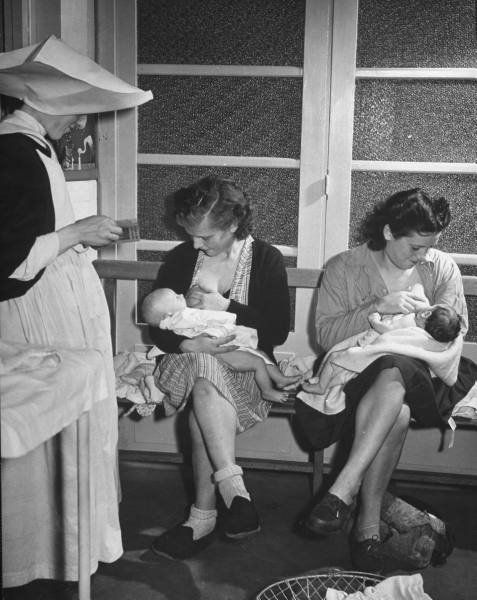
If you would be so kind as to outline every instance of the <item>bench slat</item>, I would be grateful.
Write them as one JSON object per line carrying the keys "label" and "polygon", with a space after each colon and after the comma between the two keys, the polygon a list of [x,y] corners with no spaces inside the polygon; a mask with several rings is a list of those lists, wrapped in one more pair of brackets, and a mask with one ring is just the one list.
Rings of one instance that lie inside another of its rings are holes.
{"label": "bench slat", "polygon": [[[145,261],[111,260],[94,260],[94,265],[100,278],[107,279],[136,280],[145,280],[154,281],[163,262]],[[294,287],[313,288],[317,287],[322,271],[315,269],[307,269],[287,268],[288,281],[289,287]]]}
{"label": "bench slat", "polygon": [[[98,259],[93,263],[100,278],[105,279],[138,280],[154,281],[163,262],[124,260],[104,260]],[[288,283],[289,287],[296,288],[316,288],[319,284],[323,270],[319,269],[293,268],[287,268]],[[463,276],[464,291],[466,295],[477,296],[477,276],[468,276]]]}

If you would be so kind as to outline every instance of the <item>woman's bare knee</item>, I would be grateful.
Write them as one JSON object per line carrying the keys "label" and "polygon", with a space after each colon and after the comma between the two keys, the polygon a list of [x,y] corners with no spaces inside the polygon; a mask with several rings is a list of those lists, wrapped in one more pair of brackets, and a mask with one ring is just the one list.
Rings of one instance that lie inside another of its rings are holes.
{"label": "woman's bare knee", "polygon": [[194,383],[192,394],[194,403],[198,402],[202,402],[211,398],[215,390],[214,386],[212,385],[210,381],[204,378],[197,378]]}
{"label": "woman's bare knee", "polygon": [[388,399],[394,399],[402,402],[404,398],[406,389],[402,376],[398,368],[392,367],[393,368],[384,369],[377,377],[373,386],[372,387],[378,392],[381,397],[385,397]]}
{"label": "woman's bare knee", "polygon": [[376,382],[383,383],[381,384],[387,385],[391,384],[395,382],[400,384],[404,390],[404,381],[401,374],[399,368],[395,367],[391,367],[382,370],[376,379]]}
{"label": "woman's bare knee", "polygon": [[395,426],[401,430],[406,430],[409,426],[411,414],[410,413],[410,408],[407,404],[403,404],[399,413],[396,419]]}

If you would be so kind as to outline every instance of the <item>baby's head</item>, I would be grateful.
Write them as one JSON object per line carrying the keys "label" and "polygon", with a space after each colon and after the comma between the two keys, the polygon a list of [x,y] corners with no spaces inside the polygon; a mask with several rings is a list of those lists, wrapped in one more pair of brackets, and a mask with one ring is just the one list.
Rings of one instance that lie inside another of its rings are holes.
{"label": "baby's head", "polygon": [[453,308],[445,305],[436,305],[432,307],[418,311],[415,318],[417,326],[424,328],[435,340],[442,342],[451,342],[457,337],[461,329],[462,319]]}
{"label": "baby's head", "polygon": [[178,294],[169,288],[158,288],[147,295],[143,301],[141,309],[144,318],[147,323],[154,326],[159,326],[161,321],[166,317],[176,312],[183,310],[186,306],[186,302],[183,295]]}

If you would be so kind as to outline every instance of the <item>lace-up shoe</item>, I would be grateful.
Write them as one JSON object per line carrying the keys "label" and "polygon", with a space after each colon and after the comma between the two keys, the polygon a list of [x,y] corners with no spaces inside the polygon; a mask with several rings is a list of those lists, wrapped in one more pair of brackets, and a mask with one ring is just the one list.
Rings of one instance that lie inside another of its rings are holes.
{"label": "lace-up shoe", "polygon": [[354,567],[360,571],[369,572],[380,574],[386,574],[399,569],[399,564],[387,552],[383,542],[376,536],[364,540],[358,541],[351,535],[350,542],[350,548],[351,560]]}
{"label": "lace-up shoe", "polygon": [[313,508],[304,522],[304,526],[311,532],[318,535],[327,535],[343,529],[350,518],[354,509],[354,504],[348,505],[335,495],[330,493],[326,493],[322,500]]}

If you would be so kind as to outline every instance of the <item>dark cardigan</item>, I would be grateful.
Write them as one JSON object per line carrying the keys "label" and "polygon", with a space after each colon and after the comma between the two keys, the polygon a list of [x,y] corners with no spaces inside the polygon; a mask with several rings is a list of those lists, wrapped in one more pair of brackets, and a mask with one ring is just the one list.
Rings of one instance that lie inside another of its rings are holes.
{"label": "dark cardigan", "polygon": [[32,280],[26,281],[8,278],[27,257],[37,237],[55,230],[55,217],[48,174],[36,150],[49,156],[49,150],[43,147],[27,136],[19,133],[0,135],[0,211],[1,217],[0,224],[0,301],[24,295],[42,276],[44,268]]}
{"label": "dark cardigan", "polygon": [[[228,311],[237,314],[237,324],[257,329],[258,337],[258,347],[273,359],[273,347],[285,342],[288,335],[290,323],[290,303],[286,271],[281,253],[268,243],[254,239],[252,246],[252,263],[249,286],[248,306],[231,300]],[[168,255],[157,277],[154,288],[165,287],[173,289],[176,293],[185,294],[190,286],[198,254],[191,242],[186,242],[173,249]],[[179,345],[185,338],[171,332],[151,326],[151,336],[155,344],[163,351],[169,353],[180,353]]]}

